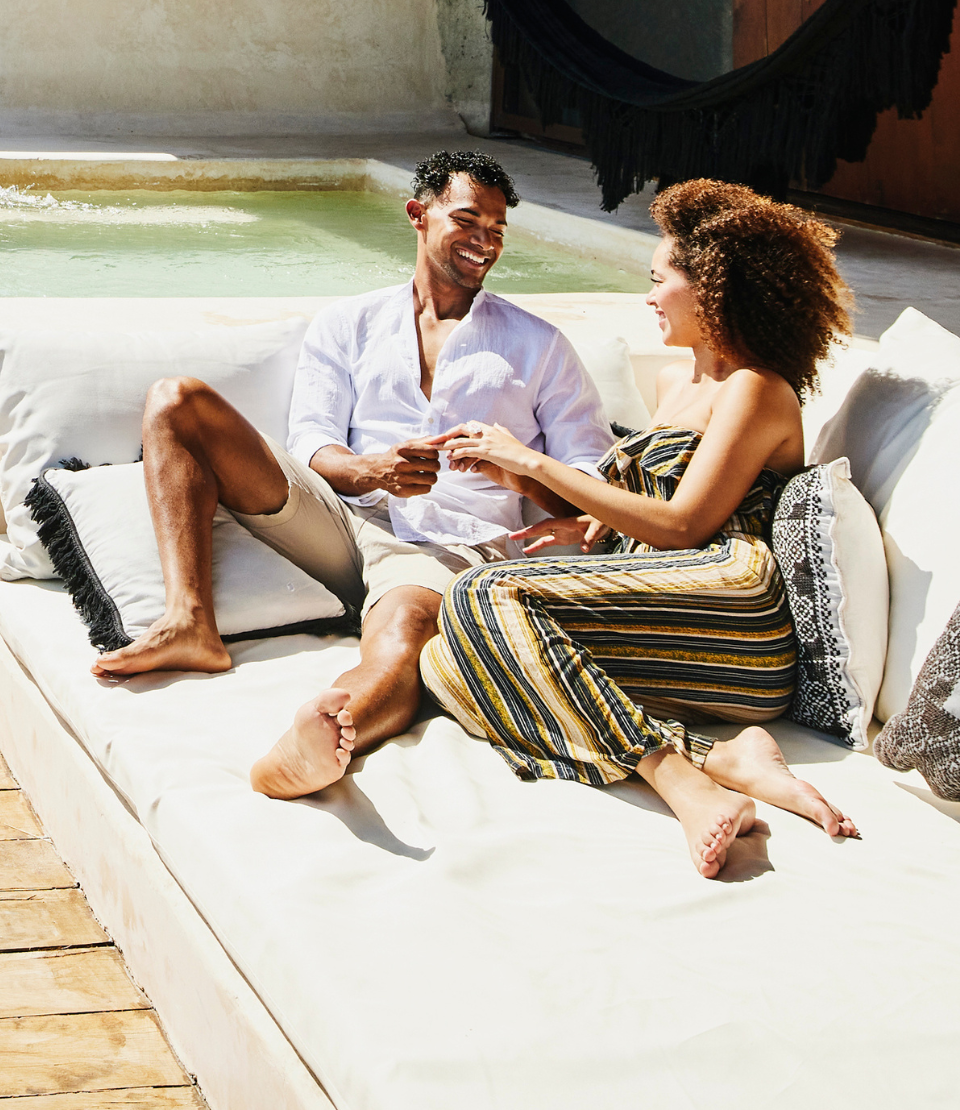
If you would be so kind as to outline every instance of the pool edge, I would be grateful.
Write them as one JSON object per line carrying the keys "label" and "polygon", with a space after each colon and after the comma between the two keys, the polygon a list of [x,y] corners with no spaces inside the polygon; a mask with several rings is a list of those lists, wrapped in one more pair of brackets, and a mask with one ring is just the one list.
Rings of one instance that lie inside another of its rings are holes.
{"label": "pool edge", "polygon": [[[310,190],[356,189],[401,197],[410,196],[410,171],[376,159],[251,158],[209,159],[104,158],[95,154],[63,158],[39,157],[14,157],[4,154],[0,159],[0,185],[49,191],[148,188],[162,191],[182,189],[201,191]],[[510,226],[535,240],[565,248],[582,259],[616,265],[635,272],[647,271],[659,237],[639,230],[611,226],[589,217],[571,214],[523,200],[510,215]]]}

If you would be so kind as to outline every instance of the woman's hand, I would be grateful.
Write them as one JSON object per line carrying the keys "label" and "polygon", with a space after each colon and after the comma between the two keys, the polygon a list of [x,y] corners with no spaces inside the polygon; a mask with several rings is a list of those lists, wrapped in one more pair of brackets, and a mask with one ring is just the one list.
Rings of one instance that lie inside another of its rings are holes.
{"label": "woman's hand", "polygon": [[569,546],[577,544],[584,553],[588,553],[595,543],[605,538],[611,531],[607,526],[588,514],[576,516],[546,519],[516,532],[510,533],[510,538],[518,540],[527,540],[533,538],[533,542],[523,547],[526,554],[532,554],[546,547],[557,545]]}
{"label": "woman's hand", "polygon": [[495,469],[515,475],[522,474],[526,462],[538,453],[526,447],[505,428],[498,424],[492,426],[476,421],[469,421],[449,431],[443,449],[448,451],[450,469],[458,471],[476,471],[484,474],[503,485],[510,485],[496,476]]}

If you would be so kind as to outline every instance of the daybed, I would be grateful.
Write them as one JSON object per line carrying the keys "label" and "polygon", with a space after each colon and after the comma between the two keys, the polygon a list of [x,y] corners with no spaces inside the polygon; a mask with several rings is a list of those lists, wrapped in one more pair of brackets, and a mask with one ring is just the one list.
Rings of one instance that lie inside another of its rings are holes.
{"label": "daybed", "polygon": [[[41,817],[164,1022],[172,1042],[215,1110],[533,1110],[894,1108],[956,1106],[960,979],[956,881],[960,871],[960,805],[937,799],[917,772],[897,773],[837,740],[784,719],[772,726],[793,767],[856,818],[863,840],[833,841],[801,818],[761,805],[758,830],[736,843],[720,882],[696,876],[677,822],[639,782],[599,790],[561,782],[521,784],[493,751],[443,716],[426,713],[415,729],[354,766],[341,784],[297,803],[271,801],[250,791],[247,771],[306,699],[351,663],[357,642],[348,636],[282,636],[233,644],[234,670],[219,676],[153,674],[112,686],[88,675],[95,651],[58,581],[0,581],[0,746]],[[956,484],[960,478],[960,340],[909,311],[880,343],[859,342],[839,354],[805,420],[815,462],[848,455],[854,478],[880,516],[890,578],[890,644],[876,711],[882,720],[905,707],[917,672],[960,599]],[[255,320],[275,329],[276,354],[251,400],[273,413],[295,358],[297,330],[318,301],[5,301],[0,306],[0,456],[4,468],[17,463],[5,431],[25,398],[3,382],[27,328],[38,328],[81,360],[96,335],[148,334],[190,328],[228,337]],[[628,349],[647,401],[654,371],[669,357],[640,297],[519,298],[563,327],[636,420],[638,397],[617,381]],[[93,357],[83,364],[86,413],[110,392]]]}

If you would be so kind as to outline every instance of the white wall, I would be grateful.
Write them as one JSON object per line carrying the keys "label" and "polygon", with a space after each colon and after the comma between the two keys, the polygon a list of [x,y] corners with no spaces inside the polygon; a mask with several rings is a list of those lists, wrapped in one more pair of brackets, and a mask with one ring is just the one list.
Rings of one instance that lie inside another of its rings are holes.
{"label": "white wall", "polygon": [[[145,134],[239,134],[388,127],[421,129],[456,121],[456,103],[476,102],[477,66],[482,63],[482,0],[4,0],[0,6],[0,131],[44,125],[57,132],[80,125],[109,132],[133,128]],[[451,55],[466,54],[468,64],[446,65],[443,45]],[[442,45],[437,2],[441,4],[446,42]]]}

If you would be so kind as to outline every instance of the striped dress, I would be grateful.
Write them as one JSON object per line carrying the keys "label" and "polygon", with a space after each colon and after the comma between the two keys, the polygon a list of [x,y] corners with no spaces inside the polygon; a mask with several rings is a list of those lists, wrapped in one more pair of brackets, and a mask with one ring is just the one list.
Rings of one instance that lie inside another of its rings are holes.
{"label": "striped dress", "polygon": [[[699,549],[659,550],[622,536],[611,553],[538,558],[485,565],[461,574],[447,589],[441,612],[440,633],[425,647],[420,668],[429,691],[470,733],[488,738],[521,779],[552,777],[599,785],[625,777],[645,757],[672,745],[701,767],[714,741],[690,731],[687,724],[713,718],[746,723],[770,720],[784,711],[792,697],[795,665],[794,635],[783,584],[768,543],[772,515],[784,478],[764,469],[735,513],[715,537]],[[642,495],[669,501],[700,441],[700,432],[656,426],[618,442],[599,464],[608,482]]]}

